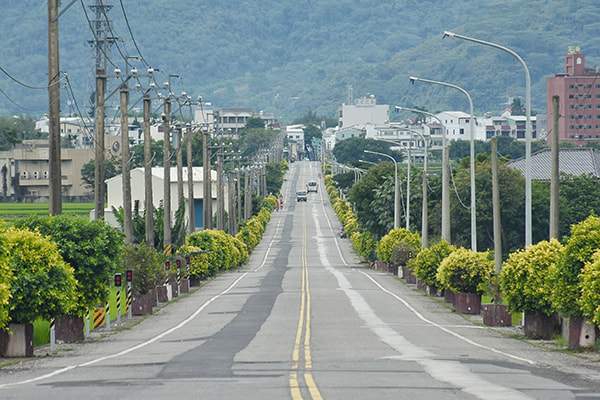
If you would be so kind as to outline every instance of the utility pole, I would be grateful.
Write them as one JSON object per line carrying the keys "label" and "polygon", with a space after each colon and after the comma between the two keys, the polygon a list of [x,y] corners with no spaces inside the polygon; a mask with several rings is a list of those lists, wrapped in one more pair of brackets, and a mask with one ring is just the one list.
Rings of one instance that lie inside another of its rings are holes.
{"label": "utility pole", "polygon": [[246,169],[244,176],[244,219],[246,220],[251,217],[252,209],[251,200],[252,196],[250,184],[251,182],[251,169]]}
{"label": "utility pole", "polygon": [[110,45],[115,42],[116,38],[108,37],[109,22],[102,17],[109,12],[112,6],[103,4],[103,0],[96,0],[95,4],[89,7],[95,14],[94,26],[95,30],[95,37],[90,43],[94,45],[96,53],[96,90],[95,131],[95,186],[94,190],[95,202],[95,219],[104,219],[105,191],[105,186],[104,182],[105,174],[105,105],[106,80],[107,78],[106,69],[107,60],[105,55]]}
{"label": "utility pole", "polygon": [[189,218],[188,229],[188,233],[192,234],[195,230],[195,208],[194,191],[193,168],[193,131],[190,123],[187,124],[186,143],[187,171],[188,187]]}
{"label": "utility pole", "polygon": [[176,155],[177,177],[177,189],[178,209],[184,205],[184,195],[183,172],[183,148],[182,127],[177,125],[176,130],[176,136],[177,140],[176,149]]}
{"label": "utility pole", "polygon": [[412,156],[411,152],[412,140],[409,140],[408,147],[407,169],[407,173],[406,202],[406,214],[405,219],[406,225],[406,229],[410,231],[410,198],[411,192],[410,194],[411,184],[411,160]]}
{"label": "utility pole", "polygon": [[212,183],[211,180],[211,167],[210,158],[211,156],[209,138],[210,133],[208,129],[202,133],[203,161],[203,229],[212,229],[212,213],[210,205],[212,201],[210,188]]}
{"label": "utility pole", "polygon": [[128,123],[128,101],[129,93],[127,83],[123,82],[120,89],[121,138],[121,154],[122,180],[123,202],[123,210],[124,212],[123,225],[126,243],[130,244],[133,243],[132,209],[131,190],[131,180],[129,162],[130,154],[129,150]]}
{"label": "utility pole", "polygon": [[60,68],[59,45],[59,24],[58,20],[59,8],[59,0],[48,0],[48,78],[49,120],[49,197],[49,215],[57,215],[62,213],[62,187],[60,121]]}
{"label": "utility pole", "polygon": [[223,149],[224,143],[219,143],[217,151],[217,230],[224,230],[224,190],[223,167]]}
{"label": "utility pole", "polygon": [[236,170],[236,199],[237,221],[237,225],[241,224],[243,221],[242,206],[242,202],[241,179],[241,164]]}
{"label": "utility pole", "polygon": [[428,247],[428,234],[429,230],[428,225],[428,146],[427,139],[423,137],[424,141],[424,158],[422,178],[422,229],[421,233],[422,239],[422,247],[424,248]]}
{"label": "utility pole", "polygon": [[500,272],[502,267],[502,255],[501,220],[500,197],[499,187],[498,170],[497,143],[497,136],[490,139],[491,147],[491,158],[492,180],[492,195],[493,217],[493,229],[494,251],[495,271],[497,277]]}
{"label": "utility pole", "polygon": [[170,173],[171,165],[170,142],[171,118],[171,104],[170,95],[168,95],[164,100],[164,107],[163,128],[164,132],[163,155],[163,168],[164,198],[163,202],[164,212],[163,230],[164,242],[164,251],[166,255],[171,255],[172,236],[172,232],[171,228],[172,224],[171,219],[171,188]]}
{"label": "utility pole", "polygon": [[228,230],[231,235],[235,235],[237,231],[236,217],[235,204],[235,198],[234,200],[235,192],[235,183],[233,178],[233,174],[229,173],[227,176],[228,200]]}
{"label": "utility pole", "polygon": [[553,114],[551,144],[551,157],[552,161],[551,170],[550,210],[549,227],[549,234],[550,240],[554,238],[558,239],[559,235],[559,191],[560,187],[559,164],[559,120],[560,116],[559,101],[559,96],[552,96],[552,102]]}
{"label": "utility pole", "polygon": [[145,202],[145,233],[146,243],[150,246],[154,247],[154,210],[153,199],[152,176],[152,143],[150,123],[151,105],[151,99],[149,94],[145,93],[143,99],[144,147],[144,172]]}

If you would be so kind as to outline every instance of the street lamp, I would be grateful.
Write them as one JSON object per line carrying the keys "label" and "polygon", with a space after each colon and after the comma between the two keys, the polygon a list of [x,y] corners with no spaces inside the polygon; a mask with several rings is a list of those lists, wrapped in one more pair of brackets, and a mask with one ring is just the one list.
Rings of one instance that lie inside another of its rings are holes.
{"label": "street lamp", "polygon": [[526,96],[526,129],[525,140],[526,144],[525,165],[525,245],[528,246],[532,244],[532,190],[531,167],[531,147],[532,137],[531,114],[531,77],[529,69],[523,58],[513,50],[499,44],[478,39],[462,35],[447,31],[445,31],[442,38],[456,38],[482,45],[492,47],[510,54],[521,64],[525,72]]}
{"label": "street lamp", "polygon": [[470,204],[471,224],[471,250],[477,251],[476,213],[476,203],[475,170],[475,133],[474,108],[472,99],[469,93],[463,88],[457,85],[451,83],[410,76],[409,79],[413,84],[416,82],[422,82],[452,88],[457,90],[464,94],[467,98],[469,103],[470,113],[469,130],[470,128],[470,170],[471,200]]}
{"label": "street lamp", "polygon": [[396,112],[405,111],[417,113],[428,116],[438,121],[442,128],[442,210],[441,233],[442,239],[449,243],[451,242],[450,215],[449,188],[449,154],[446,135],[446,128],[441,119],[434,114],[419,109],[397,106],[395,106]]}
{"label": "street lamp", "polygon": [[394,180],[394,229],[400,228],[400,198],[398,176],[398,165],[396,160],[391,156],[387,154],[368,150],[363,150],[364,154],[365,153],[376,155],[390,159],[394,164],[395,171]]}

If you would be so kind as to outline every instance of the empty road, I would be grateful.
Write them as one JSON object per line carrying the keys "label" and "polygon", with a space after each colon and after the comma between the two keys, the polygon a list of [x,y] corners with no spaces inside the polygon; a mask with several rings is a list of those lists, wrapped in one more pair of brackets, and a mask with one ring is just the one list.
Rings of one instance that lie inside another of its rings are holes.
{"label": "empty road", "polygon": [[[338,238],[339,224],[324,192],[318,163],[303,161],[292,164],[284,188],[286,209],[274,213],[263,240],[243,270],[223,274],[190,296],[171,304],[133,328],[113,335],[108,339],[76,346],[57,357],[40,359],[0,370],[0,399],[315,399],[485,399],[598,399],[597,370],[578,366],[575,357],[545,350],[473,324],[451,312],[438,300],[429,298],[400,282],[394,277],[369,270],[359,263],[348,241]],[[295,203],[295,192],[310,180],[319,180],[319,194],[310,193],[307,202]]]}

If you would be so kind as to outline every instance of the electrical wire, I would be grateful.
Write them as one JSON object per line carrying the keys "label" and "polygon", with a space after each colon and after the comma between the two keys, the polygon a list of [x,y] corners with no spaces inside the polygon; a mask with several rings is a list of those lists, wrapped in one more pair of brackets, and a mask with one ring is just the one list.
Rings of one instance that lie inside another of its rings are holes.
{"label": "electrical wire", "polygon": [[126,23],[127,28],[129,32],[130,36],[139,56],[142,61],[146,66],[146,67],[150,67],[149,63],[146,60],[143,56],[141,51],[133,34],[133,33],[127,14],[122,0],[119,0],[120,5],[124,19]]}
{"label": "electrical wire", "polygon": [[[91,31],[95,41],[97,45],[98,45],[100,41],[96,34],[91,21],[88,14],[87,9],[83,1],[84,0],[80,0],[81,5],[90,30]],[[106,61],[113,66],[113,67],[118,68],[118,67],[111,59],[107,54],[103,47],[104,46],[98,46],[98,47],[105,57]]]}
{"label": "electrical wire", "polygon": [[115,41],[114,40],[115,47],[116,45],[117,50],[127,65],[131,66],[130,62],[129,61],[129,57],[126,51],[127,50],[123,51],[119,45],[118,40],[119,36],[115,34],[112,28],[112,25],[108,17],[107,13],[105,9],[103,0],[100,0],[100,2],[102,13],[106,22],[106,24],[111,34]]}
{"label": "electrical wire", "polygon": [[23,111],[28,112],[35,112],[35,110],[29,109],[21,105],[11,98],[5,91],[0,88],[0,94],[1,94],[11,103],[15,106]]}
{"label": "electrical wire", "polygon": [[458,193],[457,186],[456,188],[454,177],[452,166],[450,165],[449,167],[452,184],[457,198],[462,207],[468,210],[470,210],[470,206],[466,206],[460,197]]}
{"label": "electrical wire", "polygon": [[60,80],[55,81],[51,84],[46,86],[35,86],[25,83],[22,81],[16,78],[5,69],[4,67],[0,66],[0,71],[4,73],[6,76],[19,85],[29,89],[36,90],[46,90],[52,87],[61,83],[64,78],[65,77],[58,79]]}
{"label": "electrical wire", "polygon": [[71,99],[75,105],[78,115],[82,122],[84,128],[88,136],[94,145],[96,144],[95,138],[91,131],[89,130],[78,103],[77,100],[74,95],[70,80],[66,74],[65,73],[66,81],[66,85],[68,89],[68,93],[70,94]]}

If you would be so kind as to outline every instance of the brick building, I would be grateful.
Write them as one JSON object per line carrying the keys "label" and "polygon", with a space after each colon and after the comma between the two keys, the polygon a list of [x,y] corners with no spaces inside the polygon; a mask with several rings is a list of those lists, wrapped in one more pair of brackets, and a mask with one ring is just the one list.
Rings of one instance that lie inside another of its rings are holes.
{"label": "brick building", "polygon": [[556,95],[560,96],[559,107],[561,117],[559,121],[560,134],[560,140],[574,141],[582,144],[587,141],[600,140],[600,72],[596,69],[586,69],[585,57],[579,47],[570,47],[565,59],[565,72],[557,74],[547,80],[547,115],[549,138],[551,134],[553,117],[552,110],[552,98]]}

